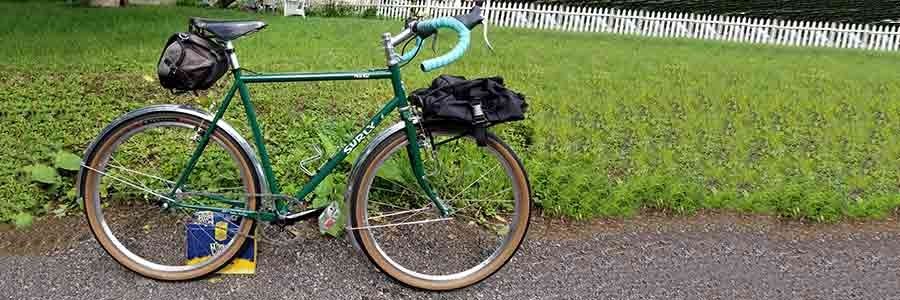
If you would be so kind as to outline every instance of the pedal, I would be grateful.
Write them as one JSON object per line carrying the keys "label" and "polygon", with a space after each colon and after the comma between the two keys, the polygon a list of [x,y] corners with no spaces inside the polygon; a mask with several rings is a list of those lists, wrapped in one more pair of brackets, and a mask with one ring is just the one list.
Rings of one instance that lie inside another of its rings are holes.
{"label": "pedal", "polygon": [[313,148],[316,154],[311,157],[307,158],[303,160],[299,163],[301,169],[306,175],[310,176],[314,176],[316,173],[305,166],[310,163],[314,162],[322,158],[324,153],[321,147],[317,145],[313,145]]}

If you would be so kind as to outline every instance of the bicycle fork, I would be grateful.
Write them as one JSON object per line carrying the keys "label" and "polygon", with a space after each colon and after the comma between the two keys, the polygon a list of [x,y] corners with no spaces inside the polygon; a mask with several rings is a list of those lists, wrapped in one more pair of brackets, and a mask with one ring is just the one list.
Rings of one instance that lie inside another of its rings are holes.
{"label": "bicycle fork", "polygon": [[441,214],[441,217],[445,218],[452,214],[452,209],[437,195],[426,177],[426,173],[421,155],[421,149],[418,142],[418,135],[416,129],[416,121],[413,117],[408,105],[400,108],[401,117],[405,123],[405,128],[408,141],[407,149],[410,165],[417,182]]}
{"label": "bicycle fork", "polygon": [[392,39],[388,32],[383,35],[384,48],[389,71],[391,72],[391,81],[401,118],[405,124],[405,129],[408,141],[407,150],[411,168],[418,184],[424,191],[431,201],[439,211],[442,217],[446,218],[452,213],[451,209],[438,196],[434,191],[427,179],[421,155],[417,136],[416,127],[419,120],[415,119],[411,111],[410,105],[406,98],[406,92],[401,77],[399,62],[399,56],[394,52]]}

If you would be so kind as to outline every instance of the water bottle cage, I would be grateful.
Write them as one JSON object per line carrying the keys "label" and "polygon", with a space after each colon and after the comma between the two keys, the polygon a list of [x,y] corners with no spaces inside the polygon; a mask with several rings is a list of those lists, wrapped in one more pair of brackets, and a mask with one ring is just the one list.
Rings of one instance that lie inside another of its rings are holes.
{"label": "water bottle cage", "polygon": [[312,146],[315,153],[311,156],[302,160],[299,164],[300,169],[307,175],[311,177],[315,175],[315,171],[308,168],[307,165],[318,160],[323,157],[324,152],[320,146],[313,144]]}

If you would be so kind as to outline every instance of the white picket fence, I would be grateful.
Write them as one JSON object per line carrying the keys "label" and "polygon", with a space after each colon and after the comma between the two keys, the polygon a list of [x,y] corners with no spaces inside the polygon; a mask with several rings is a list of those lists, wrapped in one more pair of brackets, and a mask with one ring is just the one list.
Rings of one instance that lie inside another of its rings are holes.
{"label": "white picket fence", "polygon": [[[900,51],[900,26],[778,20],[729,16],[658,12],[590,7],[581,7],[488,1],[484,6],[483,12],[490,26],[494,26],[582,32],[597,32],[673,38],[689,38],[738,42],[810,47],[850,48],[889,51]],[[378,16],[402,19],[415,14],[432,17],[459,15],[465,13],[472,5],[473,1],[446,0],[338,0],[343,4],[356,7],[361,10],[375,10]],[[313,0],[312,5],[321,4],[320,0]]]}

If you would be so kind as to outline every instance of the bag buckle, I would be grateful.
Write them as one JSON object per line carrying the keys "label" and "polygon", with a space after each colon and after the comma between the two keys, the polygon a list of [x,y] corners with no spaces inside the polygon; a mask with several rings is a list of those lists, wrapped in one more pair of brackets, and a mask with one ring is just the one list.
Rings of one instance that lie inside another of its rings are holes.
{"label": "bag buckle", "polygon": [[473,112],[473,120],[475,125],[484,126],[489,125],[489,122],[484,113],[480,102],[473,102],[472,106]]}
{"label": "bag buckle", "polygon": [[473,124],[475,125],[472,132],[478,146],[482,147],[486,146],[487,138],[487,128],[490,124],[483,111],[480,101],[475,100],[471,102],[471,104],[473,115]]}

